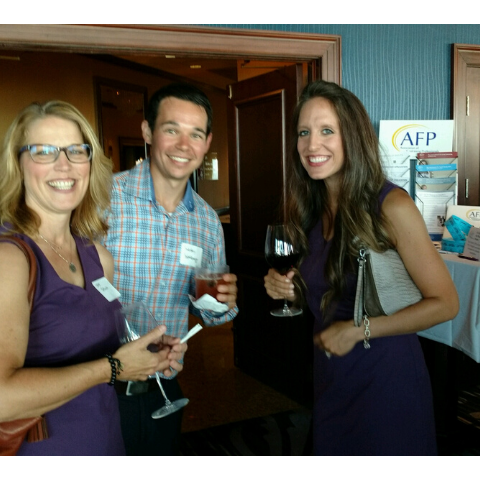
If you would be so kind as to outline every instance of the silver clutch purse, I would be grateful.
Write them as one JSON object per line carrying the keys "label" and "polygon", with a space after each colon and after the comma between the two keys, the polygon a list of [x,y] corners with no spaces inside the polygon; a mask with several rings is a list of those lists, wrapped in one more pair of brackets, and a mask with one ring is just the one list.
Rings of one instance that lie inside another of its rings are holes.
{"label": "silver clutch purse", "polygon": [[358,262],[359,266],[354,312],[354,322],[356,326],[361,326],[364,313],[368,316],[390,315],[421,300],[422,295],[408,273],[398,252],[392,249],[379,253],[364,247],[359,250]]}

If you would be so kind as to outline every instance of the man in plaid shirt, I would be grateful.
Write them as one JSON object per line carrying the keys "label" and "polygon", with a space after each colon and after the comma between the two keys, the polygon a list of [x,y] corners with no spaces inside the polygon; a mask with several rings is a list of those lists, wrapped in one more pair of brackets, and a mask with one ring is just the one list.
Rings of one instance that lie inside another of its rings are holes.
{"label": "man in plaid shirt", "polygon": [[[167,326],[167,334],[181,338],[187,333],[189,311],[201,318],[206,326],[218,325],[233,319],[238,312],[236,305],[236,275],[224,274],[225,285],[219,286],[217,300],[228,304],[229,310],[223,314],[197,310],[191,305],[188,294],[195,296],[194,267],[226,263],[223,230],[217,214],[191,187],[189,180],[192,173],[201,165],[212,139],[211,126],[212,110],[209,100],[202,91],[188,84],[172,84],[158,90],[150,100],[142,127],[143,139],[151,146],[150,157],[132,169],[115,175],[112,194],[111,211],[108,218],[110,228],[105,244],[115,259],[114,285],[121,293],[121,302],[126,305],[140,300],[146,302],[153,314]],[[167,455],[177,453],[181,427],[182,410],[161,419],[152,420],[151,413],[165,403],[155,380],[150,380],[143,385],[134,385],[144,392],[126,396],[126,383],[117,382],[123,434],[128,455]],[[170,401],[183,396],[176,378],[176,372],[172,372],[172,376],[161,382]]]}

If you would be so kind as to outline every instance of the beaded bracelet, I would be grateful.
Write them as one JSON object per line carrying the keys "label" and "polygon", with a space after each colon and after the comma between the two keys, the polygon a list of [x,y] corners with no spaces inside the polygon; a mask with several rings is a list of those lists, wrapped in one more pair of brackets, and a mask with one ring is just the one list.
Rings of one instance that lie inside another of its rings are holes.
{"label": "beaded bracelet", "polygon": [[119,377],[120,375],[120,374],[123,370],[124,366],[120,360],[116,358],[113,357],[112,359],[116,362],[116,372]]}
{"label": "beaded bracelet", "polygon": [[111,374],[111,378],[109,384],[110,386],[114,386],[116,379],[117,375],[120,375],[120,372],[123,371],[123,365],[119,359],[115,358],[114,358],[109,354],[108,353],[104,355],[108,360],[111,366],[112,373]]}
{"label": "beaded bracelet", "polygon": [[363,323],[365,327],[365,331],[364,333],[365,337],[363,342],[365,350],[366,349],[370,349],[370,347],[371,347],[369,342],[371,334],[369,327],[370,323],[369,319],[366,314],[363,317]]}

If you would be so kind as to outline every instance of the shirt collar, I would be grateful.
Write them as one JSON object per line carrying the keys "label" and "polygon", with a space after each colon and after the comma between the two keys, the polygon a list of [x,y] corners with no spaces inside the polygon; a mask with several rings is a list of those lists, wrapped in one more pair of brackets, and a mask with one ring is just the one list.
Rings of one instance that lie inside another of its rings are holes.
{"label": "shirt collar", "polygon": [[[149,159],[145,159],[145,160],[129,170],[125,178],[124,188],[124,192],[135,197],[151,201],[155,201],[154,191],[150,171],[150,163]],[[121,171],[118,175],[122,175]]]}
{"label": "shirt collar", "polygon": [[[125,192],[137,197],[151,201],[152,203],[156,203],[155,194],[153,183],[153,179],[150,170],[150,160],[146,159],[138,165],[131,169],[125,185]],[[190,181],[189,181],[183,197],[182,202],[187,210],[190,212],[194,212],[194,203],[193,190]]]}
{"label": "shirt collar", "polygon": [[189,212],[193,212],[194,210],[194,206],[193,189],[191,185],[190,181],[187,182],[187,187],[182,201],[185,206]]}

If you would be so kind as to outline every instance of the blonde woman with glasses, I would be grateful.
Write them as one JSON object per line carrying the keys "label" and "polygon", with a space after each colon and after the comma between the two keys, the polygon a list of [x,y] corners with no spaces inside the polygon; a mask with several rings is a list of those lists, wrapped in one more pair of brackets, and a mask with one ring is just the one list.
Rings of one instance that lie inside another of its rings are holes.
{"label": "blonde woman with glasses", "polygon": [[[81,113],[70,104],[60,101],[51,101],[42,105],[33,104],[24,109],[13,122],[5,137],[0,162],[2,177],[0,181],[0,240],[11,234],[25,241],[34,252],[38,268],[35,297],[31,314],[27,298],[28,264],[24,255],[17,246],[6,241],[0,243],[0,408],[0,423],[44,414],[49,438],[35,443],[23,442],[17,455],[124,455],[117,399],[113,384],[119,380],[145,380],[157,370],[170,376],[171,368],[181,371],[180,361],[186,348],[179,339],[164,336],[165,326],[159,327],[138,340],[121,347],[115,324],[115,311],[122,307],[112,287],[113,258],[96,240],[108,230],[101,213],[108,209],[111,184],[111,161],[105,157],[92,129]],[[152,342],[161,346],[156,354],[146,349]]]}

